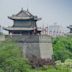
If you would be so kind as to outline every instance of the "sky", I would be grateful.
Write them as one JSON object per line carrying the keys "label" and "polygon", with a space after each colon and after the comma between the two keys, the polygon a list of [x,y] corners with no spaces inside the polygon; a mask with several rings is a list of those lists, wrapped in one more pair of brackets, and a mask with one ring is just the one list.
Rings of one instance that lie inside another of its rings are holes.
{"label": "sky", "polygon": [[0,0],[0,25],[6,27],[8,26],[12,26],[13,22],[12,20],[8,19],[8,16],[12,16],[10,15],[18,13],[21,9],[22,7],[25,11],[26,10],[28,9],[33,15],[37,15],[37,16],[42,18],[42,20],[38,22],[37,23],[38,26],[42,26],[42,25],[46,26],[51,25],[55,23],[57,23],[57,24],[65,27],[65,29],[68,25],[72,25],[72,0]]}

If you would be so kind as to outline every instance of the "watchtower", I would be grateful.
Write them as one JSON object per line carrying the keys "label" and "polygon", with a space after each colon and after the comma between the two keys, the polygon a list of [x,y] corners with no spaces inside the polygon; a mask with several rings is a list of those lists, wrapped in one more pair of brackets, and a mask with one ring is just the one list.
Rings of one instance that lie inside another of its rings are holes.
{"label": "watchtower", "polygon": [[13,20],[14,23],[12,27],[5,28],[5,30],[9,31],[9,35],[10,33],[15,34],[26,34],[24,35],[29,34],[36,34],[41,32],[41,31],[37,29],[37,27],[36,22],[42,18],[38,18],[38,17],[31,14],[28,10],[26,11],[22,9],[20,9],[22,10],[15,15],[9,16],[7,17],[12,20]]}
{"label": "watchtower", "polygon": [[41,19],[42,18],[38,18],[38,17],[31,14],[28,10],[26,11],[22,9],[22,10],[15,15],[9,16],[8,18],[14,21],[14,23],[12,27],[3,28],[8,31],[9,31],[9,34],[12,33],[12,36],[10,37],[10,34],[9,37],[11,38],[17,42],[19,45],[20,47],[20,44],[23,49],[22,52],[23,50],[23,55],[29,58],[33,56],[38,57],[36,58],[49,59],[47,58],[52,59],[53,52],[52,45],[51,37],[47,35],[41,35],[41,30],[38,29],[36,23],[37,21]]}

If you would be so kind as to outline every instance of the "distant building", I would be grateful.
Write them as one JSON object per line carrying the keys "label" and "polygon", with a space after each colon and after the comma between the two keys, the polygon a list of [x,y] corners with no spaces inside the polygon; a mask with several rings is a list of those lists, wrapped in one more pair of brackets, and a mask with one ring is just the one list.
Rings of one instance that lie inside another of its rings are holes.
{"label": "distant building", "polygon": [[48,35],[48,27],[42,27],[41,30],[41,34],[44,35]]}
{"label": "distant building", "polygon": [[0,26],[0,34],[1,32],[1,24]]}
{"label": "distant building", "polygon": [[0,24],[0,34],[3,34],[2,30],[3,30]]}
{"label": "distant building", "polygon": [[70,29],[70,32],[68,33],[72,33],[72,25],[68,25],[70,26],[66,27]]}
{"label": "distant building", "polygon": [[1,24],[0,26],[0,42],[5,40],[5,36],[3,34]]}
{"label": "distant building", "polygon": [[64,35],[64,32],[62,27],[56,24],[52,25],[51,24],[48,28],[48,35],[53,36],[60,36]]}

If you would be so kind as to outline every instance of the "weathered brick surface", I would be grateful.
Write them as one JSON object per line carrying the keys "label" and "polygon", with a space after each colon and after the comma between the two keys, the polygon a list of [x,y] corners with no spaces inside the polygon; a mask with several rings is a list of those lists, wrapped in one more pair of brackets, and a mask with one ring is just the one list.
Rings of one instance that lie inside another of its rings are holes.
{"label": "weathered brick surface", "polygon": [[7,36],[13,39],[14,40],[19,43],[19,47],[20,45],[23,49],[23,55],[27,57],[35,56],[39,58],[45,59],[50,58],[51,60],[53,53],[52,44],[51,37],[47,35],[15,35],[11,36]]}

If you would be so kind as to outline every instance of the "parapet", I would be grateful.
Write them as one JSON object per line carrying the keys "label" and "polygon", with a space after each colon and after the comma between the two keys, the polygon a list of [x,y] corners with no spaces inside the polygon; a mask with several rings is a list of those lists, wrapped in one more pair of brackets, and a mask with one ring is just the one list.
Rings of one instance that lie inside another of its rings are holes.
{"label": "parapet", "polygon": [[35,42],[39,43],[37,42],[41,42],[45,43],[43,42],[47,43],[51,43],[52,41],[51,42],[51,37],[48,35],[7,35],[6,38],[11,38],[16,41],[29,43],[31,42],[35,43],[33,42],[37,43]]}

